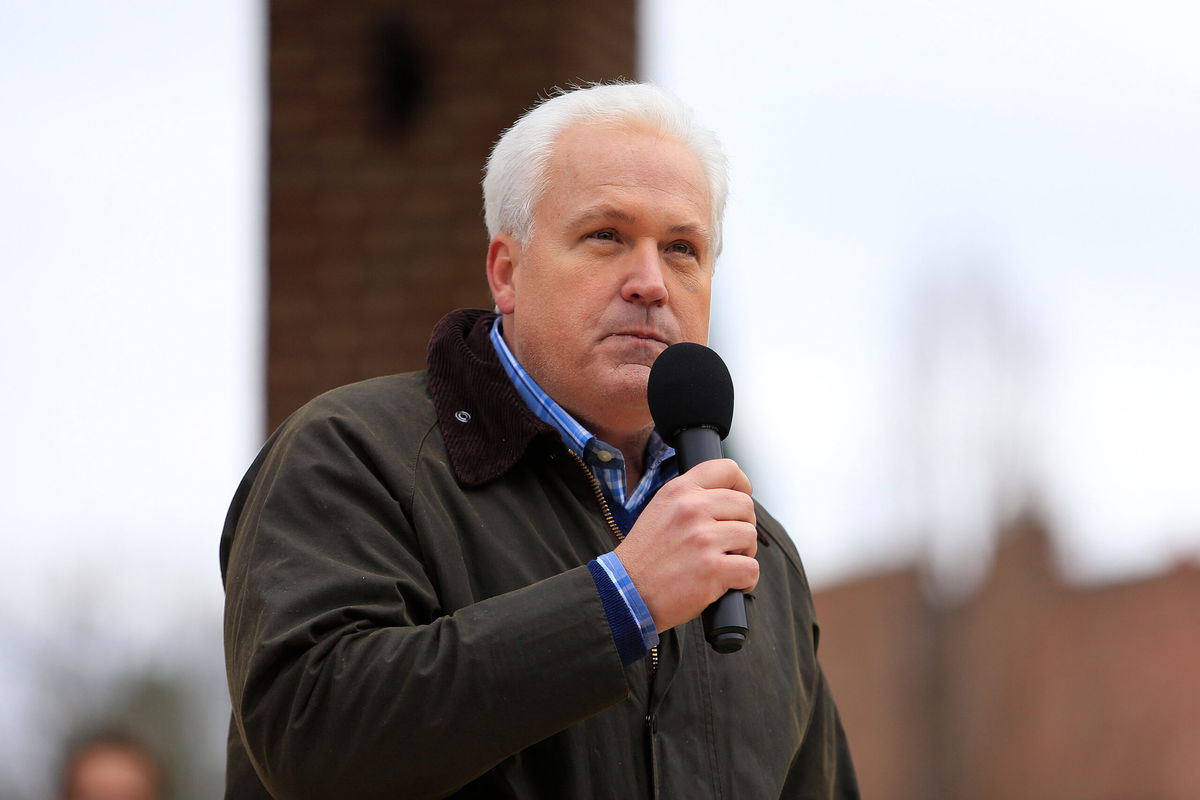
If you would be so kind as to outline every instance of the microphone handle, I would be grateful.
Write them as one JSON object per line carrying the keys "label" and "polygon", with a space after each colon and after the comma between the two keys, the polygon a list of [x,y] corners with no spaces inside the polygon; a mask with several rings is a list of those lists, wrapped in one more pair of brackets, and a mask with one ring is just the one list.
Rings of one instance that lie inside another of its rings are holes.
{"label": "microphone handle", "polygon": [[731,653],[740,650],[745,642],[749,632],[744,592],[736,589],[731,589],[706,608],[702,615],[702,620],[706,639],[714,650],[719,653]]}
{"label": "microphone handle", "polygon": [[706,426],[697,426],[682,429],[676,435],[674,445],[679,472],[682,474],[698,464],[708,460],[720,459],[724,457],[721,447],[719,432],[714,428]]}
{"label": "microphone handle", "polygon": [[[739,590],[731,589],[706,608],[702,615],[705,637],[713,649],[721,654],[739,651],[749,635],[744,593]],[[681,430],[676,436],[674,445],[680,474],[704,461],[722,458],[720,435],[714,428],[699,426]]]}

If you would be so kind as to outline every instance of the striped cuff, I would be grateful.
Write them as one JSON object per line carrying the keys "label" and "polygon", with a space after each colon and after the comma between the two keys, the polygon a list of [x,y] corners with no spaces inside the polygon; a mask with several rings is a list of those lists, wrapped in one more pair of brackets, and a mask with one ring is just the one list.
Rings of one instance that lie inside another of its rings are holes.
{"label": "striped cuff", "polygon": [[587,566],[598,591],[609,624],[612,637],[622,664],[627,666],[645,657],[649,649],[645,645],[636,620],[629,607],[606,570],[598,559],[589,562]]}
{"label": "striped cuff", "polygon": [[659,638],[653,618],[619,558],[613,551],[600,556],[597,560],[620,594],[622,599],[636,622],[646,651],[659,644]]}

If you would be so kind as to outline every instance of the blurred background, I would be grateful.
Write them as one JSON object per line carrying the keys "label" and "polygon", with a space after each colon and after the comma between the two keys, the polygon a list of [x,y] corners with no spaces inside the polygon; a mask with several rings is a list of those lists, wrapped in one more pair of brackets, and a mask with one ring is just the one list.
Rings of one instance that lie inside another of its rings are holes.
{"label": "blurred background", "polygon": [[500,131],[551,86],[623,76],[657,81],[679,93],[724,140],[734,169],[724,254],[716,275],[713,340],[733,372],[739,399],[729,447],[804,555],[822,626],[821,651],[868,798],[1194,798],[1200,795],[1200,466],[1200,147],[1200,11],[1178,0],[936,0],[927,3],[610,0],[475,2],[61,2],[11,1],[0,18],[0,338],[4,552],[0,574],[0,798],[53,797],[69,744],[93,730],[118,730],[150,747],[182,799],[219,797],[228,709],[223,672],[217,542],[228,500],[267,433],[317,392],[360,378],[422,367],[429,330],[447,310],[488,304],[478,178],[488,148]]}

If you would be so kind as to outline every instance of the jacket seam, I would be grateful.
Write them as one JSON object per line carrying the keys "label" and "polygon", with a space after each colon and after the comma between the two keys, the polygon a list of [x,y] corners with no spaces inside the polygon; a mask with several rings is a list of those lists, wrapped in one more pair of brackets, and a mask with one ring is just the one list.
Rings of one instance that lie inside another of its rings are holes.
{"label": "jacket seam", "polygon": [[414,450],[414,454],[411,466],[411,484],[408,499],[408,511],[407,515],[413,527],[413,543],[417,550],[422,568],[426,573],[426,577],[429,578],[426,556],[420,537],[417,532],[416,507],[416,497],[419,480],[419,468],[426,445],[431,435],[439,429],[435,419],[430,425]]}

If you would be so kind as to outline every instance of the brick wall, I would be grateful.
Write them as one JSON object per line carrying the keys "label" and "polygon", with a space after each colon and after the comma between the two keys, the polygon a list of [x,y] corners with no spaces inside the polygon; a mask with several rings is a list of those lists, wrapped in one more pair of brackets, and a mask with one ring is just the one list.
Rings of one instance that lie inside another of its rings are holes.
{"label": "brick wall", "polygon": [[874,575],[820,592],[814,597],[821,634],[818,655],[837,704],[856,765],[863,797],[872,800],[930,800],[935,797],[934,728],[926,723],[935,674],[931,648],[935,621],[928,611],[919,576],[914,569]]}
{"label": "brick wall", "polygon": [[917,569],[862,579],[819,593],[815,599],[822,630],[820,657],[841,711],[865,796],[874,800],[1185,800],[1200,797],[1200,713],[1200,629],[1195,620],[1200,602],[1200,566],[1184,563],[1165,575],[1104,586],[1071,586],[1058,576],[1048,533],[1033,519],[1025,519],[1004,534],[991,575],[977,593],[952,606],[930,602],[921,591]]}
{"label": "brick wall", "polygon": [[574,81],[632,77],[636,68],[633,0],[508,0],[504,3],[356,0],[327,3],[299,0],[269,6],[268,262],[269,274],[267,421],[269,429],[320,391],[362,378],[422,367],[429,331],[444,313],[456,307],[490,305],[484,273],[486,246],[479,181],[486,154],[500,131],[549,87]]}

